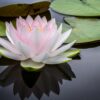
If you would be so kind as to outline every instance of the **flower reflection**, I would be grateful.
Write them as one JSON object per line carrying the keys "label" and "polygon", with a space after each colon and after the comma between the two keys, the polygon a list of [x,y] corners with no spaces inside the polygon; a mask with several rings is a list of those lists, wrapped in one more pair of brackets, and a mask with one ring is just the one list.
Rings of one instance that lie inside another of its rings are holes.
{"label": "flower reflection", "polygon": [[[30,97],[32,93],[39,99],[44,95],[42,94],[46,94],[48,97],[51,91],[55,93],[55,94],[59,94],[60,90],[60,86],[59,85],[63,83],[63,79],[68,80],[72,80],[72,78],[75,78],[75,74],[72,71],[70,67],[66,62],[66,64],[52,65],[45,65],[47,66],[42,69],[42,70],[35,72],[29,72],[25,70],[20,67],[20,63],[18,62],[14,64],[15,63],[10,64],[10,60],[8,63],[9,64],[7,68],[0,74],[0,86],[5,87],[13,83],[14,84],[13,89],[14,95],[19,94],[19,95],[21,99],[22,100],[26,99],[24,98],[28,98]],[[4,61],[5,61],[4,57],[3,60]],[[3,65],[5,64],[0,64]],[[6,64],[7,66],[7,63]]]}

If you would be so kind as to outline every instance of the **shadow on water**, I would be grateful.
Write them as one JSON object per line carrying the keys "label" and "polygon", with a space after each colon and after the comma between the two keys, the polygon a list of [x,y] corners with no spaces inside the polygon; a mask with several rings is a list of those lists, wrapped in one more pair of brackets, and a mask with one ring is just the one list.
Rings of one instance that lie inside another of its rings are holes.
{"label": "shadow on water", "polygon": [[79,48],[83,49],[96,47],[100,46],[100,40],[91,42],[83,43],[79,43],[74,45],[75,48]]}
{"label": "shadow on water", "polygon": [[35,72],[29,72],[20,67],[20,65],[18,61],[17,63],[8,65],[8,67],[0,73],[0,86],[4,87],[8,86],[12,84],[14,84],[13,87],[13,91],[14,95],[19,94],[19,95],[21,99],[22,100],[26,99],[24,98],[28,98],[30,97],[32,93],[39,99],[41,99],[42,95],[45,94],[46,94],[48,97],[51,91],[55,93],[55,94],[59,94],[60,92],[60,84],[64,83],[63,82],[63,79],[68,80],[72,80],[72,78],[75,78],[75,75],[71,69],[71,68],[68,63],[56,65],[45,65],[45,66],[42,70]]}

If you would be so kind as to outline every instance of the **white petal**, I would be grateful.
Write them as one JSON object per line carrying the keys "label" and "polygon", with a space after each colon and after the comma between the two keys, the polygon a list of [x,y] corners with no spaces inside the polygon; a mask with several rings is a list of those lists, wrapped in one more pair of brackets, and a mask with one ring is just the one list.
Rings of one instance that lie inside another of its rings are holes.
{"label": "white petal", "polygon": [[43,61],[43,63],[48,64],[58,64],[68,62],[72,60],[71,58],[67,58],[67,57],[60,55],[62,56],[57,56],[46,59],[48,60]]}
{"label": "white petal", "polygon": [[42,18],[44,24],[46,25],[47,24],[47,20],[45,16]]}
{"label": "white petal", "polygon": [[44,22],[47,22],[47,20],[45,16],[43,16],[42,19]]}
{"label": "white petal", "polygon": [[11,37],[11,32],[9,32],[10,25],[7,21],[6,24],[6,33],[7,37],[12,44],[14,44],[14,43]]}
{"label": "white petal", "polygon": [[16,21],[17,34],[18,33],[21,35],[27,35],[29,33],[30,29],[30,27],[26,20],[25,20],[21,17],[19,17]]}
{"label": "white petal", "polygon": [[41,19],[40,15],[37,15],[35,19],[36,20],[40,21]]}
{"label": "white petal", "polygon": [[30,59],[27,60],[23,61],[22,60],[21,65],[22,67],[27,70],[32,71],[38,70],[44,67],[45,64],[41,63],[39,63],[35,62]]}
{"label": "white petal", "polygon": [[53,49],[51,50],[53,51],[60,47],[67,39],[69,36],[72,30],[71,28],[70,30],[69,30],[66,32],[62,34],[60,35],[62,36],[59,36],[58,40]]}
{"label": "white petal", "polygon": [[47,23],[50,24],[56,24],[56,22],[55,18],[53,18]]}
{"label": "white petal", "polygon": [[17,46],[22,54],[28,59],[29,58],[34,54],[34,51],[32,51],[32,48],[28,46],[28,45],[21,42],[17,45]]}
{"label": "white petal", "polygon": [[22,55],[15,54],[3,48],[0,48],[0,54],[5,57],[16,60],[25,60],[26,58]]}
{"label": "white petal", "polygon": [[62,25],[61,23],[57,31],[59,33],[63,32],[62,31]]}
{"label": "white petal", "polygon": [[[6,31],[7,36],[12,43],[17,47],[19,51],[25,55],[27,57],[31,56],[30,55],[30,53],[33,54],[30,52],[34,52],[32,48],[33,48],[34,44],[33,45],[31,40],[35,41],[34,40],[34,38],[37,38],[33,35],[35,34],[30,34],[26,33],[28,34],[24,33],[26,32],[24,28],[24,32],[22,28],[21,29],[21,33],[22,33],[24,34],[15,33],[15,30],[11,22],[10,24],[8,23],[6,23],[7,31],[7,33]],[[20,26],[19,26],[17,27],[22,27]],[[18,34],[20,35],[17,35]],[[28,37],[29,36],[31,37]]]}
{"label": "white petal", "polygon": [[10,21],[10,25],[7,21],[6,23],[6,33],[7,37],[12,44],[15,44],[17,40],[16,35],[16,30],[11,22]]}
{"label": "white petal", "polygon": [[[28,45],[26,47],[25,44],[23,43],[23,41],[20,40],[20,37],[18,38],[15,32],[14,32],[15,31],[13,27],[12,23],[9,24],[9,23],[6,23],[6,27],[7,27],[7,32],[6,32],[8,38],[18,49],[22,53],[26,56],[27,51],[28,53],[27,55],[29,55],[29,48]],[[23,35],[23,37],[25,36]],[[25,33],[25,32],[22,32]],[[25,40],[25,39],[22,39]],[[22,27],[20,26],[20,27]],[[18,33],[17,33],[18,34]],[[19,35],[18,35],[19,36]],[[9,49],[8,49],[9,50]],[[28,50],[27,49],[28,49]],[[31,50],[31,49],[30,50]],[[11,50],[10,50],[11,51]],[[15,53],[15,52],[14,52]]]}
{"label": "white petal", "polygon": [[[54,40],[52,40],[52,41],[47,44],[46,44],[44,48],[42,47],[41,46],[41,50],[38,51],[37,49],[38,52],[39,54],[35,56],[32,57],[32,60],[39,62],[41,62],[45,59],[48,58],[48,54],[53,46],[54,42]],[[54,37],[54,39],[55,39],[55,38]]]}
{"label": "white petal", "polygon": [[57,25],[55,19],[56,18],[54,18],[50,20],[46,26],[47,31],[49,31],[51,33],[56,33],[57,35]]}
{"label": "white petal", "polygon": [[35,18],[34,23],[36,20],[37,25],[38,23],[40,27],[43,23],[43,20],[42,19],[39,15]]}
{"label": "white petal", "polygon": [[0,45],[12,52],[16,54],[20,54],[19,50],[12,44],[6,40],[1,38],[0,39]]}
{"label": "white petal", "polygon": [[76,40],[68,44],[63,46],[56,50],[52,52],[49,56],[52,57],[56,56],[62,53],[71,48],[76,41]]}
{"label": "white petal", "polygon": [[43,52],[45,53],[41,53],[40,55],[37,55],[31,58],[33,61],[38,62],[42,62],[44,59],[48,58],[47,52]]}
{"label": "white petal", "polygon": [[31,27],[33,22],[34,22],[32,17],[29,15],[28,15],[26,19],[27,22],[30,26]]}
{"label": "white petal", "polygon": [[[38,56],[37,54],[36,57],[31,58],[36,60],[34,61],[38,61],[38,62],[42,61],[47,57],[48,57],[49,52],[52,50],[53,46],[55,43],[57,39],[57,34],[50,35],[48,32],[47,35],[40,37],[37,47],[37,52]],[[38,38],[37,37],[37,39],[38,39]]]}

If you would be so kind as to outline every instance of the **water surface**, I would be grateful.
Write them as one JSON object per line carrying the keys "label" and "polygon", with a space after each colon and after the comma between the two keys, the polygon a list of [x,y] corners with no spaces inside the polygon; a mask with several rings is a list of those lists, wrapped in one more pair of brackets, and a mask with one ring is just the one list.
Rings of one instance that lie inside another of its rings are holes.
{"label": "water surface", "polygon": [[[41,98],[41,100],[100,100],[100,43],[97,43],[86,46],[84,49],[82,45],[77,47],[80,48],[81,48],[80,59],[75,59],[67,64],[56,65],[50,66],[47,65],[44,69],[39,72],[31,73],[27,72],[20,67],[19,62],[16,63],[16,62],[5,59],[0,60],[1,67],[0,68],[0,98],[2,98],[1,100],[11,100],[19,100],[23,99],[28,100],[37,100],[37,98]],[[52,17],[56,17],[57,21],[62,21],[63,17],[60,15],[53,12],[51,13]],[[93,47],[90,46],[92,45]],[[8,66],[9,64],[9,68]],[[15,93],[15,97],[14,95]]]}

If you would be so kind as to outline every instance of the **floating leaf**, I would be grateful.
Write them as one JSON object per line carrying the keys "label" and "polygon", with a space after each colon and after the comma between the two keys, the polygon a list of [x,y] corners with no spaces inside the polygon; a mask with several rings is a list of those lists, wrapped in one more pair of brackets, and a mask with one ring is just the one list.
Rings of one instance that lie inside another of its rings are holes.
{"label": "floating leaf", "polygon": [[28,14],[31,15],[36,15],[41,13],[47,11],[47,10],[49,7],[50,2],[48,2],[49,0],[45,1],[39,2],[38,3],[28,4],[14,4],[1,7],[0,8],[0,16],[7,17],[14,17],[23,16],[27,16]]}
{"label": "floating leaf", "polygon": [[73,18],[71,17],[67,18],[67,17],[63,19],[65,20],[65,21],[70,24],[70,25],[73,29],[73,30],[70,36],[66,42],[71,42],[69,41],[77,40],[76,43],[92,42],[95,41],[100,40],[100,19],[88,18],[89,19],[77,18]]}
{"label": "floating leaf", "polygon": [[0,36],[4,36],[5,34],[6,26],[5,28],[5,23],[2,21],[0,21]]}
{"label": "floating leaf", "polygon": [[51,6],[50,7],[54,10],[60,13],[69,15],[82,16],[100,16],[100,0],[54,0],[51,4]]}

